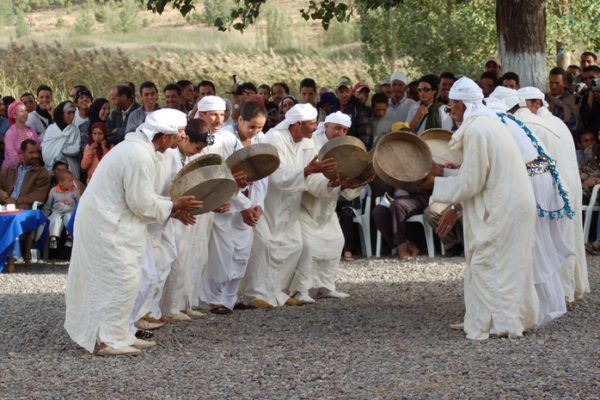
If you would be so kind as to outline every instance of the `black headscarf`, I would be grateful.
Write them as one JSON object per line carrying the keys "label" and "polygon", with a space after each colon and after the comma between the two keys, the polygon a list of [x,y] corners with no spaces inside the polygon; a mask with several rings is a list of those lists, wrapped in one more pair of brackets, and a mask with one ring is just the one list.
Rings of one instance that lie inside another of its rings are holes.
{"label": "black headscarf", "polygon": [[76,108],[74,104],[70,101],[62,101],[54,110],[53,115],[54,121],[61,130],[64,130],[68,124],[65,123],[64,116],[64,112],[66,108],[70,108],[71,106],[74,110]]}
{"label": "black headscarf", "polygon": [[101,120],[99,116],[100,111],[105,104],[110,102],[105,98],[97,98],[92,102],[89,113],[89,132],[91,135],[91,127],[94,123],[98,122],[102,122],[106,123],[106,120]]}

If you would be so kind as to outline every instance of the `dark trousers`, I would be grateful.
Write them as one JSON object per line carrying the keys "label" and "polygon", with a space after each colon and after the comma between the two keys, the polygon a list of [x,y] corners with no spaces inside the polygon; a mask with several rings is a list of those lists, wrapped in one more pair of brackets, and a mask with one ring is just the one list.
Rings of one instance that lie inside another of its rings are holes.
{"label": "dark trousers", "polygon": [[373,220],[377,229],[381,232],[384,239],[390,248],[394,248],[403,244],[407,241],[407,225],[406,220],[415,215],[422,214],[428,204],[430,194],[426,193],[413,193],[408,196],[395,199],[389,208],[382,205],[377,205],[374,209],[372,213]]}
{"label": "dark trousers", "polygon": [[340,198],[337,203],[336,210],[345,241],[344,246],[344,251],[349,251],[353,252],[355,244],[354,224],[353,220],[354,216],[353,208],[360,210],[361,203],[359,198],[350,201]]}

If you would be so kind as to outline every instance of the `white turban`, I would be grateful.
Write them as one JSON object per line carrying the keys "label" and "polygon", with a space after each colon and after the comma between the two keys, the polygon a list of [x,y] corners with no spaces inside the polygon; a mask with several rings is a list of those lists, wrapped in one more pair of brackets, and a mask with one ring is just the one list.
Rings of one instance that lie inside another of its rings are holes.
{"label": "white turban", "polygon": [[[487,106],[495,110],[504,112],[511,109],[519,104],[519,96],[516,90],[502,86],[497,86],[491,94],[489,98],[485,100]],[[499,108],[503,108],[500,111]]]}
{"label": "white turban", "polygon": [[318,110],[310,104],[295,104],[292,108],[288,110],[283,121],[278,124],[274,129],[286,129],[290,126],[298,122],[305,121],[316,120],[318,115]]}
{"label": "white turban", "polygon": [[345,126],[345,127],[350,128],[351,124],[351,119],[349,115],[338,111],[337,112],[329,114],[326,118],[324,122],[325,124],[329,123],[333,123]]}
{"label": "white turban", "polygon": [[210,95],[212,96],[206,96],[201,99],[198,103],[198,112],[222,111],[226,111],[226,104],[224,100],[220,97]]}
{"label": "white turban", "polygon": [[519,105],[522,107],[526,107],[526,100],[533,100],[537,99],[542,100],[543,105],[548,108],[548,104],[545,100],[545,95],[542,91],[535,87],[524,87],[520,89],[517,92],[520,99]]}
{"label": "white turban", "polygon": [[137,128],[137,130],[143,133],[151,142],[156,134],[161,133],[169,135],[178,134],[180,128],[184,128],[187,124],[187,117],[185,113],[171,108],[163,108],[155,111],[147,115],[144,123]]}
{"label": "white turban", "polygon": [[406,84],[408,84],[408,78],[405,72],[397,71],[390,76],[390,83],[392,83],[396,80],[404,82]]}
{"label": "white turban", "polygon": [[486,115],[495,117],[495,113],[490,109],[486,107],[482,102],[484,97],[481,88],[472,80],[466,77],[462,77],[455,82],[451,88],[449,94],[449,99],[461,101],[465,104],[466,110],[463,119],[465,120],[472,116],[481,115]]}

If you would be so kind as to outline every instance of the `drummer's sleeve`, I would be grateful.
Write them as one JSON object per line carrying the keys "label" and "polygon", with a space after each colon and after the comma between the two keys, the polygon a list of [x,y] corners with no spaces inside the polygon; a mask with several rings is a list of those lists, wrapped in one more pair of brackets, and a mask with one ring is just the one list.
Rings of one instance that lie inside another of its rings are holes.
{"label": "drummer's sleeve", "polygon": [[263,178],[253,183],[251,191],[250,198],[252,206],[260,206],[264,212],[264,200],[266,196],[268,187],[268,178]]}
{"label": "drummer's sleeve", "polygon": [[171,200],[163,197],[155,192],[155,177],[154,162],[148,157],[139,157],[132,156],[123,167],[123,184],[125,191],[125,199],[127,207],[146,224],[153,223],[164,224],[170,216],[172,210],[173,204]]}
{"label": "drummer's sleeve", "polygon": [[471,135],[465,134],[464,139],[464,160],[456,176],[440,177],[436,177],[434,183],[433,193],[431,197],[433,202],[450,203],[462,202],[472,198],[481,192],[486,183],[488,171],[489,171],[488,146],[486,135],[477,133]]}

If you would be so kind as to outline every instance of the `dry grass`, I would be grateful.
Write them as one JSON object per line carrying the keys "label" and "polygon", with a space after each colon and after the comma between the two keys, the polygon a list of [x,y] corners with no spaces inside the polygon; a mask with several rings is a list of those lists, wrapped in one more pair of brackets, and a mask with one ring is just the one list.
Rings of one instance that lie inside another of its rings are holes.
{"label": "dry grass", "polygon": [[159,86],[182,79],[189,79],[196,83],[205,78],[214,81],[220,94],[230,90],[231,75],[236,74],[239,80],[271,84],[277,81],[286,81],[294,91],[304,77],[312,77],[318,84],[333,86],[341,75],[347,75],[354,81],[360,80],[369,81],[366,64],[350,55],[346,59],[336,61],[314,56],[284,56],[271,52],[255,54],[243,54],[232,52],[211,53],[196,51],[188,51],[182,54],[160,53],[145,59],[134,58],[122,49],[99,49],[81,50],[69,49],[57,42],[53,44],[18,44],[12,41],[7,47],[5,55],[0,58],[0,94],[17,96],[26,91],[32,91],[42,82],[54,88],[56,100],[67,98],[68,89],[75,84],[85,84],[98,96],[105,96],[114,84],[128,79],[138,84],[145,80],[152,80]]}

